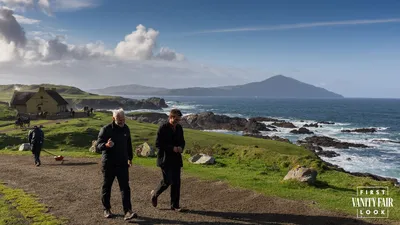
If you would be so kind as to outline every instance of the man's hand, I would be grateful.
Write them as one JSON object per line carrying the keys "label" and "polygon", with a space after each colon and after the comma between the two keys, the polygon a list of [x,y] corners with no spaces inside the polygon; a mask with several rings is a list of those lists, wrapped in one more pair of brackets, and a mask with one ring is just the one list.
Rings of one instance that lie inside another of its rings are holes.
{"label": "man's hand", "polygon": [[182,153],[182,148],[180,147],[174,147],[174,150],[172,150],[176,153]]}
{"label": "man's hand", "polygon": [[111,139],[110,137],[108,141],[105,145],[107,148],[112,148],[114,145],[114,143]]}
{"label": "man's hand", "polygon": [[131,167],[132,165],[132,161],[130,160],[128,160],[128,166]]}

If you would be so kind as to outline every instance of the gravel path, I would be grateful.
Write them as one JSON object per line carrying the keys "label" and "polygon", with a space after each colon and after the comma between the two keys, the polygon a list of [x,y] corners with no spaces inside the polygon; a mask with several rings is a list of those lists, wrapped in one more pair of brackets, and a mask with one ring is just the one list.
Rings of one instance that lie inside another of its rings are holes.
{"label": "gravel path", "polygon": [[[159,197],[159,208],[153,208],[150,201],[150,192],[158,183],[161,176],[158,168],[148,168],[135,165],[130,170],[130,181],[132,192],[132,202],[134,211],[138,213],[139,218],[129,222],[139,224],[212,224],[216,223],[223,224],[302,224],[306,225],[321,224],[333,225],[358,224],[372,224],[356,220],[354,216],[348,216],[317,209],[304,202],[264,196],[251,191],[231,188],[223,182],[213,181],[203,181],[183,174],[181,200],[182,207],[188,210],[184,212],[175,212],[168,210],[169,196],[169,189]],[[68,218],[70,224],[124,224],[122,212],[122,206],[117,179],[114,183],[111,202],[112,202],[112,212],[120,215],[114,219],[104,219],[100,196],[102,177],[100,169],[99,159],[79,158],[69,158],[62,164],[43,153],[42,160],[42,166],[36,168],[33,164],[33,158],[24,156],[0,155],[0,181],[5,182],[8,186],[21,188],[28,192],[37,194],[43,203],[50,207],[50,212],[56,216]]]}

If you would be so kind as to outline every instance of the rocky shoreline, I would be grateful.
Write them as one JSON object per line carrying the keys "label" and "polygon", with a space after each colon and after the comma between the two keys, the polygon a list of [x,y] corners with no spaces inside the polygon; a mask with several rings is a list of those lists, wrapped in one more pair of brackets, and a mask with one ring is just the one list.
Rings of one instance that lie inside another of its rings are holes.
{"label": "rocky shoreline", "polygon": [[[341,155],[336,152],[331,150],[327,151],[321,147],[328,147],[340,149],[357,148],[368,148],[369,146],[362,144],[343,142],[333,138],[324,136],[317,136],[306,127],[313,127],[318,128],[326,124],[334,124],[333,122],[323,121],[311,124],[305,124],[301,127],[296,127],[292,122],[265,117],[255,117],[248,119],[237,117],[231,117],[224,115],[218,115],[211,112],[203,112],[196,114],[192,114],[182,117],[181,123],[182,127],[187,128],[201,130],[225,130],[242,132],[243,136],[267,139],[285,142],[302,146],[311,151],[331,168],[339,171],[348,173],[357,176],[370,177],[375,180],[382,181],[389,181],[397,184],[398,183],[397,179],[383,177],[367,173],[354,173],[346,171],[342,168],[325,161],[320,158],[320,156],[329,157],[336,157]],[[168,116],[164,113],[151,113],[146,112],[142,113],[127,114],[129,118],[137,121],[156,124],[160,124],[165,122],[168,120]],[[292,143],[287,139],[275,135],[271,136],[262,134],[262,132],[276,131],[276,127],[288,128],[293,129],[289,133],[296,134],[309,134],[314,136],[305,137],[305,139],[297,141],[297,143]],[[341,131],[344,132],[355,132],[370,133],[376,131],[376,128],[363,128],[349,131]],[[272,122],[268,125],[262,122]]]}

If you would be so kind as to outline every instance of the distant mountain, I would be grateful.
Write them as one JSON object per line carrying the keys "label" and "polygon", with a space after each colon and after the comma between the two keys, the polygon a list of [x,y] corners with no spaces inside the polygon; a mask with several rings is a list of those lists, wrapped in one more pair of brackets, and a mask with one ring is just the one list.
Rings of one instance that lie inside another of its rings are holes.
{"label": "distant mountain", "polygon": [[169,89],[161,88],[157,88],[144,86],[140,85],[132,84],[130,85],[112,86],[102,89],[98,89],[88,90],[88,92],[93,93],[101,94],[120,95],[151,95],[155,93],[167,91]]}
{"label": "distant mountain", "polygon": [[105,94],[143,95],[172,96],[231,96],[252,97],[257,96],[257,97],[280,98],[343,98],[343,96],[319,87],[314,86],[306,83],[301,82],[292,78],[281,75],[277,75],[262,81],[250,83],[242,85],[230,86],[225,86],[210,88],[195,87],[191,88],[175,89],[168,89],[147,87],[138,85],[129,85],[109,87],[104,89],[92,90],[90,92]]}

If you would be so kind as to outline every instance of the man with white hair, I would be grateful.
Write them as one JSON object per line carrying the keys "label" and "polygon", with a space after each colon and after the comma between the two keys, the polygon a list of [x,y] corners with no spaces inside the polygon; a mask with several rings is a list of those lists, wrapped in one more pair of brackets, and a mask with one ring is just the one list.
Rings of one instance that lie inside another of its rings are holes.
{"label": "man with white hair", "polygon": [[107,219],[112,217],[110,200],[113,181],[117,177],[122,197],[123,207],[125,215],[124,219],[129,220],[133,218],[137,218],[137,213],[132,212],[131,199],[131,192],[129,184],[129,172],[128,168],[132,165],[133,154],[131,136],[129,127],[125,123],[125,115],[124,110],[121,109],[113,111],[113,122],[103,127],[99,132],[97,144],[97,152],[102,153],[102,171],[103,175],[102,196],[102,201],[104,209],[104,215]]}

